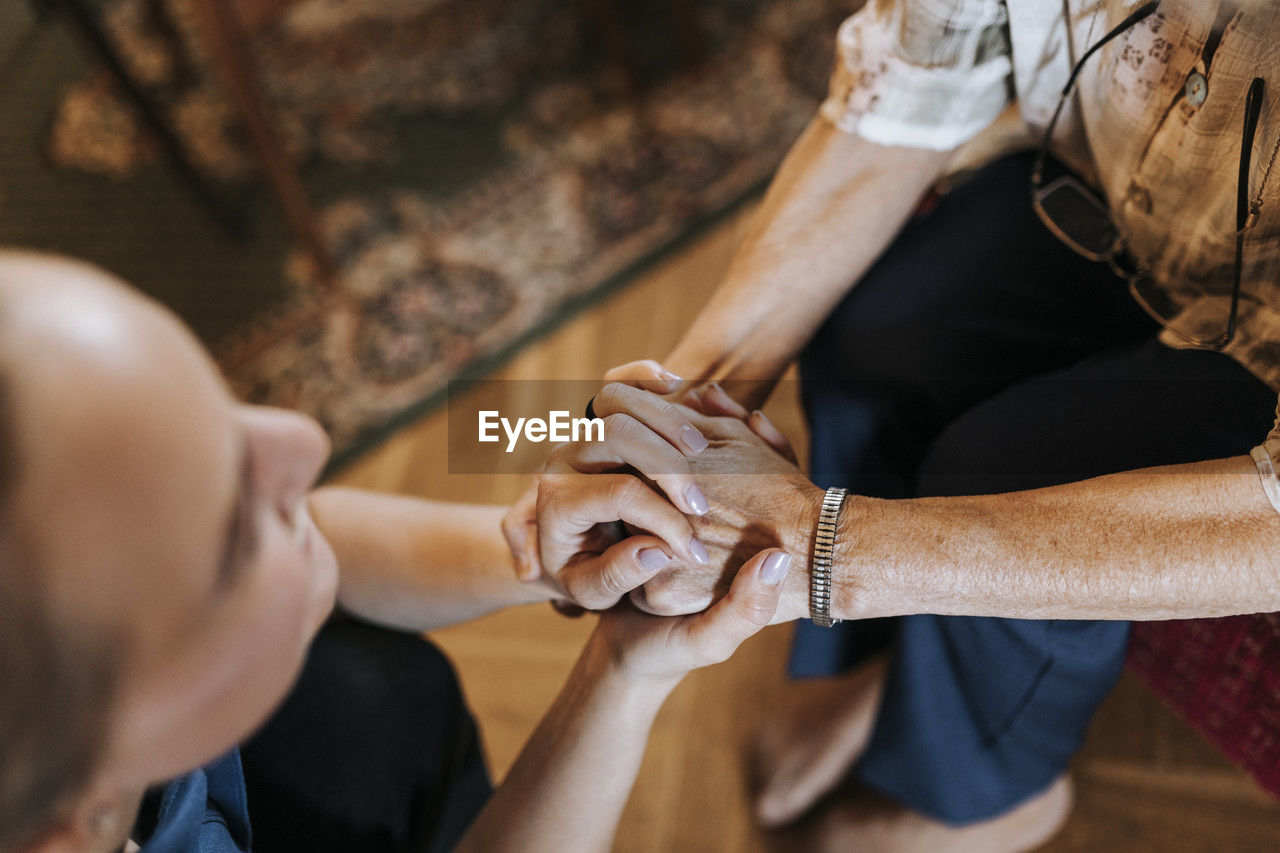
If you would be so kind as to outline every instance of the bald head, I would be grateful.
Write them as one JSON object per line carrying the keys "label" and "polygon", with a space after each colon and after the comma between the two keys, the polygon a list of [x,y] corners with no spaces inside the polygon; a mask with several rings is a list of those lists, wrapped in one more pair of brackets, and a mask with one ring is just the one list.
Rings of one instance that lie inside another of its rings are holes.
{"label": "bald head", "polygon": [[43,563],[64,569],[47,578],[53,598],[77,618],[107,629],[115,612],[123,564],[171,565],[179,558],[173,543],[157,532],[178,523],[178,510],[195,496],[190,479],[207,476],[193,457],[203,425],[226,428],[229,399],[214,367],[191,335],[170,312],[100,270],[83,263],[36,254],[0,253],[0,369],[9,377],[13,439],[24,466],[15,483],[13,519]]}
{"label": "bald head", "polygon": [[27,504],[22,485],[30,468],[19,433],[20,406],[15,384],[25,380],[22,369],[40,350],[29,350],[32,340],[14,319],[30,306],[28,294],[45,298],[66,282],[95,279],[103,289],[102,276],[87,268],[37,256],[0,252],[0,683],[6,686],[0,705],[0,851],[22,848],[47,835],[51,827],[66,822],[74,802],[84,789],[106,745],[107,719],[101,710],[111,704],[114,683],[111,645],[87,629],[67,631],[68,619],[53,602],[51,572],[32,545],[40,539],[18,518]]}
{"label": "bald head", "polygon": [[[11,762],[13,739],[32,732],[30,756],[59,748],[78,769],[93,764],[91,784],[76,803],[101,802],[176,776],[221,755],[262,722],[297,674],[310,641],[332,608],[338,571],[332,552],[306,520],[306,498],[327,454],[327,442],[317,423],[297,414],[242,405],[231,397],[207,353],[173,314],[105,273],[88,265],[42,255],[0,252],[0,374],[7,392],[8,459],[23,461],[10,480],[0,527],[25,556],[0,564],[1,576],[38,592],[17,603],[12,624],[36,625],[64,664],[32,663],[33,647],[18,634],[0,634],[0,683],[8,687],[15,672],[35,678],[30,704],[5,706],[14,718],[0,721],[0,827],[8,827],[6,816],[30,812],[44,818],[43,828],[81,848],[71,829],[95,822],[70,820],[60,830],[29,805],[85,783],[68,771],[48,785],[28,766]],[[105,674],[108,690],[59,699],[51,691],[84,672]],[[57,735],[75,728],[104,734],[100,742]],[[59,722],[54,707],[71,708],[79,722]]]}

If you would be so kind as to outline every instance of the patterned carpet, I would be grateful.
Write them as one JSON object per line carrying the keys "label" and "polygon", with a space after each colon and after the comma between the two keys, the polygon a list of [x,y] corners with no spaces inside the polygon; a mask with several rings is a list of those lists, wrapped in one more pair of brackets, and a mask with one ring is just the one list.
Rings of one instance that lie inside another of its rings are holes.
{"label": "patterned carpet", "polygon": [[253,35],[251,49],[342,267],[336,291],[318,288],[253,170],[231,112],[200,58],[201,43],[186,0],[163,0],[166,42],[145,0],[111,0],[103,15],[136,74],[172,106],[173,120],[194,160],[253,215],[254,237],[243,243],[224,237],[174,181],[83,48],[57,21],[46,22],[4,63],[0,91],[0,242],[42,247],[90,258],[172,305],[211,346],[237,391],[249,400],[306,410],[327,425],[341,461],[439,399],[448,380],[485,370],[761,186],[816,108],[829,72],[835,28],[857,0],[708,0],[689,4],[706,51],[704,62],[672,69],[676,46],[667,3],[617,4],[647,84],[631,96],[604,60],[586,5],[553,0],[304,0]]}

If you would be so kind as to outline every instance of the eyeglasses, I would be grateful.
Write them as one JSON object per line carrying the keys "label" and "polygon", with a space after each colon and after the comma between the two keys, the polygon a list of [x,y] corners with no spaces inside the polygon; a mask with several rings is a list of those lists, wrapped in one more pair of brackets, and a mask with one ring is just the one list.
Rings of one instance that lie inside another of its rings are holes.
{"label": "eyeglasses", "polygon": [[1253,78],[1246,97],[1237,190],[1234,272],[1229,300],[1205,300],[1210,316],[1199,310],[1183,322],[1172,318],[1181,316],[1183,306],[1169,290],[1161,289],[1144,264],[1136,262],[1128,249],[1126,238],[1110,214],[1107,204],[1078,179],[1067,174],[1044,184],[1044,172],[1050,141],[1067,99],[1073,91],[1083,66],[1100,48],[1156,11],[1160,0],[1152,0],[1134,11],[1083,54],[1072,70],[1047,127],[1032,171],[1031,188],[1033,207],[1044,225],[1072,250],[1089,260],[1106,263],[1117,276],[1127,281],[1131,295],[1146,312],[1189,347],[1221,351],[1235,338],[1241,291],[1245,231],[1251,220],[1248,196],[1252,148],[1261,110],[1264,87],[1262,78]]}

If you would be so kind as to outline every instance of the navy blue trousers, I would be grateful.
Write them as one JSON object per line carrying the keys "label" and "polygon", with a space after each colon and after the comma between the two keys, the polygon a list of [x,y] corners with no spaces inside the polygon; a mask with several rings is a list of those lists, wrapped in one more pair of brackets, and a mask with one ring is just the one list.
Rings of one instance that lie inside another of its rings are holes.
{"label": "navy blue trousers", "polygon": [[[912,220],[893,245],[834,311],[801,355],[803,394],[812,437],[811,470],[816,483],[883,498],[997,493],[1047,486],[1125,470],[1244,454],[1263,439],[1272,423],[1276,394],[1226,355],[1166,348],[1156,340],[1158,329],[1105,266],[1082,260],[1059,243],[1034,216],[1028,195],[1029,154],[998,160]],[[805,622],[798,627],[791,666],[794,676],[832,675],[888,645],[892,657],[882,707],[867,750],[853,770],[857,779],[922,813],[956,824],[995,816],[1045,789],[1068,766],[1096,709],[1121,672],[1128,636],[1128,622],[1009,619],[915,615],[819,628]]]}
{"label": "navy blue trousers", "polygon": [[287,699],[259,733],[241,747],[254,850],[263,853],[441,853],[453,849],[484,805],[491,791],[478,734],[449,661],[435,646],[416,635],[389,630],[352,619],[336,619],[325,626],[312,645],[305,667]]}

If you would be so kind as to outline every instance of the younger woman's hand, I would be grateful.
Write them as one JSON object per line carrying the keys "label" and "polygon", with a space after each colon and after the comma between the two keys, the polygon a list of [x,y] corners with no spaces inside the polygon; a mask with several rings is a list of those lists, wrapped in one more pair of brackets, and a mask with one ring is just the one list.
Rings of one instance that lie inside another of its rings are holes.
{"label": "younger woman's hand", "polygon": [[766,549],[745,562],[738,571],[727,594],[702,613],[675,617],[657,617],[643,614],[625,602],[601,615],[597,631],[619,673],[630,678],[669,685],[695,669],[727,660],[745,640],[770,623],[775,614],[784,580],[791,566],[792,557],[781,549]]}

